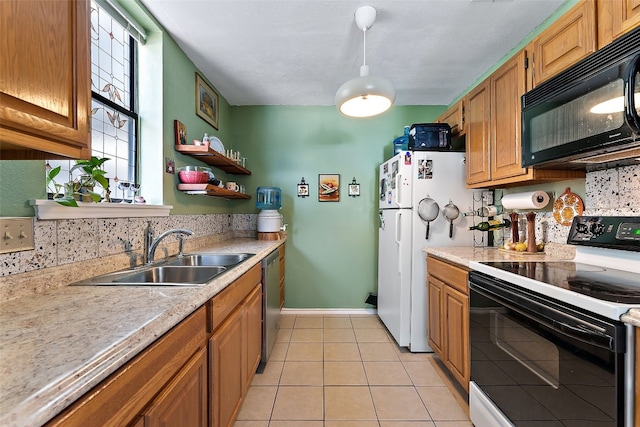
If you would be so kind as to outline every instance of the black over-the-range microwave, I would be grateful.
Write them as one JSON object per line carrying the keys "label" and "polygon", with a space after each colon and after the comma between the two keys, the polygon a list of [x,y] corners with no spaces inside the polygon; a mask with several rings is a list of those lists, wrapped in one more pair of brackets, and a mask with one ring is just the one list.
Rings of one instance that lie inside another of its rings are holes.
{"label": "black over-the-range microwave", "polygon": [[640,163],[640,31],[639,27],[589,56],[560,74],[541,84],[522,96],[522,167],[589,169]]}

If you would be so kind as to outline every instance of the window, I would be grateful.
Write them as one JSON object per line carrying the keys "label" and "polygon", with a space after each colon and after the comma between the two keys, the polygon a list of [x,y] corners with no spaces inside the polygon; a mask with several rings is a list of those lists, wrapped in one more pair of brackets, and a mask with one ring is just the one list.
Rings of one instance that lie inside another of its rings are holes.
{"label": "window", "polygon": [[[137,182],[137,129],[138,117],[136,113],[136,54],[137,44],[130,31],[121,24],[119,20],[102,7],[94,0],[91,4],[91,75],[92,97],[91,125],[92,129],[92,155],[111,159],[103,164],[110,182],[110,194],[112,198],[131,199],[134,194],[128,190],[128,184]],[[80,171],[74,171],[72,177],[69,171],[74,163],[67,161],[59,161],[49,160],[47,166],[53,168],[61,165],[61,173],[55,179],[60,185],[79,177]]]}

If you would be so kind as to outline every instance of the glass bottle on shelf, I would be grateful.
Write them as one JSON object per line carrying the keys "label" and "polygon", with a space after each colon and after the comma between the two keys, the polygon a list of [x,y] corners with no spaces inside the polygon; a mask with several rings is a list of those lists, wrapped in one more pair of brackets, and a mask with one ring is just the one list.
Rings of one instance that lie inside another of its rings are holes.
{"label": "glass bottle on shelf", "polygon": [[502,228],[507,228],[511,226],[511,221],[507,219],[501,220],[503,221],[497,220],[491,220],[483,221],[474,226],[470,227],[469,226],[469,230],[474,230],[487,231],[494,230]]}

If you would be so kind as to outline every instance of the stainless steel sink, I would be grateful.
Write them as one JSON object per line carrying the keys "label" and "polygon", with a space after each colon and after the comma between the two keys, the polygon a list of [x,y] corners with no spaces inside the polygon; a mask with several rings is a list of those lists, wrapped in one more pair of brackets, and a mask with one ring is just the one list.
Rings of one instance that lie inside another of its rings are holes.
{"label": "stainless steel sink", "polygon": [[164,265],[173,266],[219,266],[230,267],[238,264],[255,255],[254,254],[242,253],[223,254],[213,253],[203,253],[201,254],[189,254],[182,256],[184,257],[167,261]]}
{"label": "stainless steel sink", "polygon": [[130,270],[107,274],[99,276],[76,283],[73,285],[116,286],[202,286],[228,269],[222,266],[196,267],[162,266],[152,266],[134,270]]}
{"label": "stainless steel sink", "polygon": [[202,254],[189,254],[182,257],[172,257],[165,261],[154,264],[106,274],[74,283],[72,285],[94,286],[201,286],[207,283],[217,276],[249,258],[255,254],[240,253],[224,254],[204,253]]}

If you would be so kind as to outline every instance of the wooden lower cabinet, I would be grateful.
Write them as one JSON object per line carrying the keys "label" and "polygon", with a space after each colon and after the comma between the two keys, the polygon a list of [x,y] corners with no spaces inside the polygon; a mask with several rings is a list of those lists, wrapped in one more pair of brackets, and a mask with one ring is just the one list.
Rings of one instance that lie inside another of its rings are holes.
{"label": "wooden lower cabinet", "polygon": [[[209,341],[209,377],[210,405],[209,411],[210,425],[214,427],[228,427],[234,424],[260,360],[262,337],[262,299],[261,266],[258,264],[248,272],[216,296],[210,302],[210,316],[213,333]],[[222,317],[219,313],[228,313]]]}
{"label": "wooden lower cabinet", "polygon": [[247,391],[258,366],[261,360],[262,340],[262,312],[263,308],[262,299],[262,286],[260,285],[255,287],[250,296],[248,296],[245,305],[245,325],[246,331],[245,335],[247,340],[246,345],[246,350],[247,356],[245,370],[245,382]]}
{"label": "wooden lower cabinet", "polygon": [[212,404],[211,413],[211,426],[228,426],[233,424],[242,403],[245,388],[244,367],[245,359],[243,355],[243,315],[242,310],[238,308],[213,335],[209,344],[209,357]]}
{"label": "wooden lower cabinet", "polygon": [[281,245],[279,248],[280,275],[280,308],[282,309],[284,305],[285,299],[285,245]]}
{"label": "wooden lower cabinet", "polygon": [[427,281],[428,303],[429,309],[428,322],[429,344],[437,355],[453,376],[468,393],[469,389],[470,372],[469,321],[468,271],[462,268],[433,257],[429,256],[427,262],[427,268],[428,276]]}
{"label": "wooden lower cabinet", "polygon": [[[199,427],[207,424],[206,409],[208,405],[207,390],[201,386],[206,383],[206,311],[203,306],[164,335],[149,347],[48,423],[47,426],[75,426],[79,427],[94,426],[157,426],[165,420],[171,420],[171,424],[162,424],[180,427]],[[182,413],[188,409],[190,416],[182,417]]]}
{"label": "wooden lower cabinet", "polygon": [[640,328],[635,328],[636,338],[636,364],[635,368],[636,374],[635,383],[634,387],[635,387],[634,399],[635,405],[635,413],[633,417],[635,421],[633,425],[640,426]]}
{"label": "wooden lower cabinet", "polygon": [[208,408],[207,351],[203,347],[191,360],[176,377],[154,401],[151,406],[143,415],[144,427],[192,426],[207,427]]}

